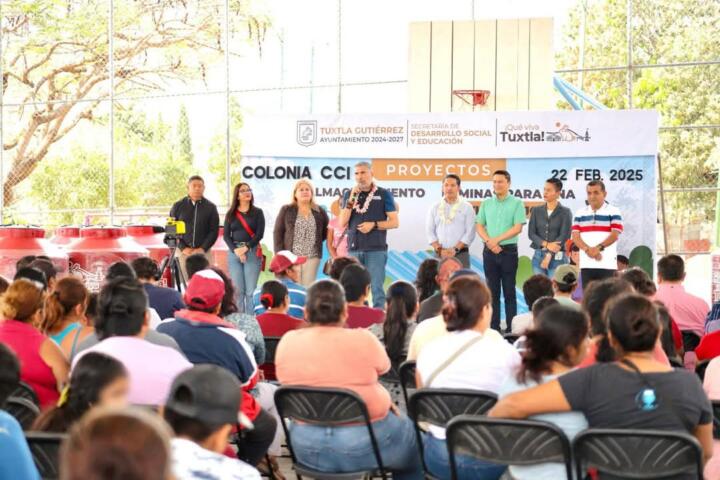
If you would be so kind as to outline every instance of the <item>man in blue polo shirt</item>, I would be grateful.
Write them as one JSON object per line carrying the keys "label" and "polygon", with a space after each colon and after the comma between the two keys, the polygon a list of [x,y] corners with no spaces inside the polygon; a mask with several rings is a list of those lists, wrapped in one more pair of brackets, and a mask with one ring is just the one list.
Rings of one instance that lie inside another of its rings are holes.
{"label": "man in blue polo shirt", "polygon": [[517,312],[516,289],[515,284],[518,265],[518,237],[526,220],[525,209],[522,200],[510,194],[509,190],[511,179],[509,172],[497,169],[493,174],[492,178],[495,197],[482,202],[476,217],[476,226],[478,235],[485,243],[483,253],[484,274],[491,293],[493,310],[490,328],[500,331],[500,301],[501,289],[504,296],[505,308],[506,332],[511,333],[511,323]]}
{"label": "man in blue polo shirt", "polygon": [[385,309],[385,294],[384,290],[385,270],[387,259],[387,230],[397,228],[399,224],[398,214],[391,192],[376,185],[373,180],[373,175],[370,164],[366,162],[360,162],[355,165],[355,176],[356,184],[351,191],[345,193],[343,197],[343,208],[339,218],[340,228],[347,226],[348,248],[349,254],[357,259],[368,271],[371,277],[371,289],[374,307]]}
{"label": "man in blue polo shirt", "polygon": [[[276,279],[282,283],[287,287],[290,301],[288,313],[291,317],[304,318],[304,309],[306,297],[306,288],[299,284],[300,278],[300,271],[297,266],[304,264],[308,258],[302,256],[298,256],[287,250],[283,250],[276,253],[272,259],[269,268],[275,275]],[[254,313],[256,316],[266,312],[266,308],[260,303],[260,297],[262,289],[262,285],[257,287],[253,294]]]}

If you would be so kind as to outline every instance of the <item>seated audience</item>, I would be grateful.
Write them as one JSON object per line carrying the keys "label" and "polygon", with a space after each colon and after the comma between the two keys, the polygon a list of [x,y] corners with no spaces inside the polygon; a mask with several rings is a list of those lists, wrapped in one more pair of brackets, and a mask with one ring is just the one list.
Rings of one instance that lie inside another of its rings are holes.
{"label": "seated audience", "polygon": [[512,324],[511,333],[515,335],[520,335],[524,334],[526,330],[532,326],[533,322],[533,318],[532,307],[534,303],[538,298],[547,296],[552,298],[553,292],[552,282],[547,276],[540,274],[536,274],[528,278],[525,282],[522,287],[524,298],[529,311],[526,313],[516,315],[512,320]]}
{"label": "seated audience", "polygon": [[0,342],[0,478],[16,480],[39,480],[40,476],[35,465],[21,426],[15,418],[3,409],[6,401],[18,387],[20,383],[20,367],[18,359],[8,347]]}
{"label": "seated audience", "polygon": [[66,277],[57,282],[53,291],[46,296],[44,305],[43,316],[38,328],[60,346],[67,336],[82,328],[82,322],[84,318],[89,293],[81,280],[75,277]]}
{"label": "seated audience", "polygon": [[88,294],[84,316],[79,321],[80,326],[70,335],[65,336],[60,346],[66,358],[72,360],[77,352],[79,347],[82,342],[95,332],[94,326],[97,318],[97,310],[98,294],[95,292]]}
{"label": "seated audience", "polygon": [[566,264],[558,266],[553,274],[552,285],[554,294],[553,297],[562,305],[579,310],[581,309],[580,304],[573,300],[572,293],[575,289],[580,278],[579,271],[574,265]]}
{"label": "seated audience", "polygon": [[381,324],[384,320],[385,313],[380,309],[367,306],[367,301],[370,295],[371,289],[371,278],[369,272],[364,266],[357,264],[346,267],[341,276],[340,282],[344,290],[347,303],[348,313],[346,324],[347,328],[367,328],[375,324]]}
{"label": "seated audience", "polygon": [[[489,413],[489,417],[522,418],[544,413],[577,411],[584,414],[591,428],[649,429],[684,432],[694,436],[701,445],[706,460],[712,455],[712,408],[696,375],[683,369],[675,369],[654,359],[653,351],[658,343],[661,330],[656,306],[648,299],[636,294],[628,294],[615,299],[607,306],[606,315],[610,333],[609,339],[618,361],[595,364],[588,368],[574,370],[533,388],[512,394],[500,400]],[[680,475],[672,478],[698,478]]]}
{"label": "seated audience", "polygon": [[241,439],[240,458],[250,464],[255,465],[262,460],[275,436],[276,430],[276,420],[262,408],[250,392],[259,380],[258,370],[251,348],[245,340],[245,335],[228,322],[218,316],[225,293],[225,285],[221,277],[209,269],[195,273],[188,284],[183,298],[187,308],[176,313],[174,320],[165,321],[160,325],[159,330],[173,337],[178,343],[190,362],[194,364],[214,364],[225,368],[238,378],[241,384],[243,397],[242,411],[254,424],[254,429],[245,433]]}
{"label": "seated audience", "polygon": [[720,299],[714,303],[710,311],[706,317],[705,322],[705,333],[711,333],[717,330],[720,330]]}
{"label": "seated audience", "polygon": [[660,301],[653,301],[658,311],[659,319],[662,331],[660,339],[661,346],[671,365],[678,368],[684,368],[683,359],[682,342],[681,340],[678,348],[672,327],[672,320],[666,307]]}
{"label": "seated audience", "polygon": [[43,272],[45,276],[47,283],[47,292],[53,292],[55,288],[57,281],[57,277],[58,271],[55,266],[49,258],[45,257],[46,258],[36,258],[29,266],[30,268],[34,268]]}
{"label": "seated audience", "polygon": [[238,411],[241,401],[241,386],[235,376],[225,369],[215,365],[197,365],[179,375],[174,381],[163,412],[163,417],[174,431],[175,436],[171,441],[173,464],[173,472],[177,480],[198,480],[215,479],[260,480],[260,475],[257,470],[242,461],[229,458],[223,454],[228,446],[228,438],[238,421]]}
{"label": "seated audience", "polygon": [[385,349],[395,371],[405,361],[408,352],[410,340],[417,325],[415,319],[419,309],[417,291],[413,285],[404,281],[397,281],[389,286],[386,295],[386,308],[385,321],[380,324],[375,324],[370,327],[370,331],[385,345]]}
{"label": "seated audience", "polygon": [[672,318],[682,332],[685,352],[694,351],[705,331],[705,319],[710,309],[707,303],[701,298],[686,292],[683,286],[683,282],[685,278],[684,261],[679,255],[668,255],[658,260],[658,286],[655,300],[661,301],[667,308]]}
{"label": "seated audience", "polygon": [[[537,299],[533,304],[532,309],[533,319],[538,318],[543,311],[551,306],[559,305],[557,298],[546,296]],[[525,349],[526,335],[522,335],[512,344],[521,354]],[[533,329],[536,325],[535,319],[533,320],[533,325],[528,330]]]}
{"label": "seated audience", "polygon": [[161,319],[173,318],[176,311],[185,308],[180,293],[176,289],[159,286],[158,283],[160,276],[159,268],[157,262],[153,259],[149,257],[140,257],[132,261],[131,265],[138,279],[142,284],[148,296],[149,306],[155,310]]}
{"label": "seated audience", "polygon": [[240,312],[236,302],[237,297],[234,286],[230,277],[221,269],[217,267],[210,267],[209,269],[215,272],[223,281],[225,288],[225,292],[221,304],[221,309],[219,315],[222,319],[232,324],[245,335],[245,340],[250,346],[257,365],[263,364],[265,358],[265,344],[263,334],[257,319],[251,314]]}
{"label": "seated audience", "polygon": [[617,255],[616,260],[617,268],[617,272],[619,273],[624,271],[629,268],[629,260],[627,256],[623,255]]}
{"label": "seated audience", "polygon": [[[378,378],[390,369],[391,363],[382,345],[373,334],[364,329],[346,329],[344,324],[347,317],[345,295],[341,286],[333,280],[321,280],[314,283],[307,292],[306,316],[310,327],[286,332],[277,348],[276,363],[278,377],[283,385],[299,385],[319,387],[346,388],[355,391],[367,405],[384,466],[392,472],[394,480],[422,479],[423,475],[413,425],[409,418],[391,409],[390,395],[378,382]],[[291,426],[293,450],[300,463],[321,471],[343,472],[374,468],[376,464],[365,425],[317,426],[295,422]],[[363,352],[363,355],[348,355],[348,352]]]}
{"label": "seated audience", "polygon": [[42,408],[56,403],[68,376],[68,363],[59,346],[33,326],[39,324],[42,318],[43,292],[32,282],[21,278],[14,281],[0,299],[0,316],[5,319],[0,323],[0,342],[8,346],[19,359],[21,367],[21,380],[34,389]]}
{"label": "seated audience", "polygon": [[456,257],[448,257],[441,260],[438,265],[438,271],[435,278],[437,289],[431,296],[421,302],[417,319],[417,323],[421,323],[427,319],[440,315],[443,304],[443,292],[446,288],[449,281],[453,273],[463,268],[462,263]]}
{"label": "seated audience", "polygon": [[[508,379],[500,390],[500,398],[519,391],[553,380],[570,371],[584,358],[587,348],[589,318],[578,309],[558,304],[544,309],[540,315],[534,315],[534,326],[526,333],[525,348],[521,365],[516,375]],[[518,480],[557,480],[566,478],[565,465],[548,463],[534,466],[509,466],[511,478]],[[580,412],[536,415],[533,419],[549,422],[561,428],[570,441],[581,431],[587,428],[587,421]]]}
{"label": "seated audience", "polygon": [[[443,315],[441,314],[434,316],[417,325],[411,337],[408,349],[407,360],[416,360],[419,353],[425,345],[435,339],[448,333]],[[473,276],[479,279],[479,275],[474,271],[469,269],[461,269],[453,272],[450,281],[463,276]],[[443,293],[447,288],[449,282],[444,282]]]}
{"label": "seated audience", "polygon": [[128,373],[122,364],[113,358],[99,353],[88,353],[79,360],[75,366],[70,377],[69,384],[60,399],[57,406],[45,411],[35,420],[32,430],[50,432],[64,433],[89,410],[96,407],[123,407],[127,405],[127,396],[129,389],[129,380]]}
{"label": "seated audience", "polygon": [[130,264],[124,261],[117,261],[109,266],[104,279],[106,283],[120,277],[126,277],[134,280],[138,279],[133,268],[132,268]]}
{"label": "seated audience", "polygon": [[73,371],[84,355],[93,352],[103,353],[121,362],[128,371],[130,378],[130,388],[128,399],[131,404],[154,406],[162,405],[167,397],[171,383],[178,373],[192,366],[181,354],[172,348],[156,345],[144,339],[146,333],[149,328],[149,317],[146,294],[141,284],[132,278],[120,276],[104,284],[99,295],[99,313],[95,328],[100,342],[78,354],[73,361]]}
{"label": "seated audience", "polygon": [[186,258],[186,269],[188,277],[186,280],[188,282],[194,275],[196,273],[200,271],[205,270],[210,268],[210,264],[207,256],[203,253],[196,253],[191,255]]}
{"label": "seated audience", "polygon": [[348,265],[355,264],[359,264],[358,260],[354,257],[347,256],[335,257],[330,268],[329,277],[334,280],[339,281],[343,271]]}
{"label": "seated audience", "polygon": [[126,409],[98,408],[91,411],[72,427],[68,438],[63,444],[60,454],[60,477],[64,480],[98,480],[102,479],[143,480],[172,480],[170,442],[171,433],[169,428],[158,415],[139,409]]}
{"label": "seated audience", "polygon": [[21,279],[24,279],[31,282],[35,287],[45,292],[47,291],[47,281],[44,273],[40,270],[35,268],[29,267],[25,267],[16,271],[13,281]]}
{"label": "seated audience", "polygon": [[414,284],[417,290],[419,303],[423,301],[436,293],[440,287],[439,286],[436,278],[438,274],[439,264],[439,260],[435,258],[427,258],[422,261],[419,267]]}
{"label": "seated audience", "polygon": [[30,267],[33,261],[37,259],[42,259],[50,261],[50,257],[43,255],[35,256],[37,255],[27,255],[22,257],[16,262],[15,267],[16,272],[24,268]]}
{"label": "seated audience", "polygon": [[[568,240],[567,245],[567,254],[570,259],[570,264],[576,267],[579,272],[580,267],[579,262],[580,251],[579,247],[570,240]],[[582,302],[584,289],[582,283],[582,277],[578,275],[578,280],[577,285],[571,296],[572,300],[573,300],[579,303]]]}
{"label": "seated audience", "polygon": [[[299,257],[286,250],[278,252],[274,255],[270,264],[269,269],[275,274],[275,278],[286,286],[288,290],[290,298],[290,305],[288,313],[295,318],[304,318],[304,310],[306,295],[306,288],[299,284],[300,278],[300,271],[298,267],[306,262],[306,257]],[[260,301],[262,287],[257,287],[253,295],[254,312],[256,316],[266,312]]]}
{"label": "seated audience", "polygon": [[[490,328],[492,308],[490,291],[480,279],[475,277],[461,277],[451,281],[445,293],[446,302],[443,308],[443,315],[449,333],[427,344],[420,353],[417,360],[417,378],[418,388],[442,388],[483,390],[497,393],[502,385],[514,372],[520,364],[520,355],[499,333]],[[425,465],[436,478],[450,479],[450,470],[444,428],[431,426],[424,442]],[[458,456],[458,476],[463,479],[497,479],[505,472],[506,466],[491,464],[465,456]]]}

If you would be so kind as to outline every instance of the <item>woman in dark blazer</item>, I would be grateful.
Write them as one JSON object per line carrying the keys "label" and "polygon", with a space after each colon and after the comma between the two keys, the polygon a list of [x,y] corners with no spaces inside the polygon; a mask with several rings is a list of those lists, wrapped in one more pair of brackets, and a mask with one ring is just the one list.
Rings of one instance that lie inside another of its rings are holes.
{"label": "woman in dark blazer", "polygon": [[306,179],[299,179],[294,186],[291,203],[283,206],[277,216],[274,228],[274,253],[284,250],[292,251],[295,255],[307,257],[307,261],[299,267],[301,275],[301,284],[307,287],[315,281],[323,252],[323,242],[327,237],[327,231],[329,220],[327,213],[315,203],[312,183]]}

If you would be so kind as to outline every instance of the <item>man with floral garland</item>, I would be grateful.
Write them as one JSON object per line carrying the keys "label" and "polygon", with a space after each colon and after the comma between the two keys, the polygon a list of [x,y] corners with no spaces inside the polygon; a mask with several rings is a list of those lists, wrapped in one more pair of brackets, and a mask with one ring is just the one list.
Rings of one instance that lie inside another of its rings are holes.
{"label": "man with floral garland", "polygon": [[360,162],[355,165],[355,175],[356,185],[348,192],[343,195],[342,209],[339,222],[341,228],[347,226],[347,233],[349,254],[357,259],[370,272],[373,307],[385,309],[385,294],[384,290],[385,270],[387,259],[387,230],[397,228],[399,224],[397,209],[391,192],[374,184],[371,166],[368,162]]}
{"label": "man with floral garland", "polygon": [[441,259],[455,256],[462,264],[463,268],[470,268],[470,258],[468,249],[475,237],[476,232],[475,225],[475,213],[471,204],[459,195],[461,183],[460,177],[454,174],[446,174],[442,184],[443,198],[431,208],[427,215],[426,228],[427,237],[437,257]]}

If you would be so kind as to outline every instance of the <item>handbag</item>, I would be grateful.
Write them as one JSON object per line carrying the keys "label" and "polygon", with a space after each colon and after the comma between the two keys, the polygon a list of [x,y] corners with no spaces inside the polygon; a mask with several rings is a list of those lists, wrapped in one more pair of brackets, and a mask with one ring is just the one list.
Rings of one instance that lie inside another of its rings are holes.
{"label": "handbag", "polygon": [[[236,210],[235,215],[238,220],[241,224],[247,233],[250,235],[251,239],[254,239],[255,235],[254,231],[250,227],[240,212]],[[257,257],[261,259],[261,267],[260,271],[264,271],[266,268],[267,256],[263,254],[262,249],[262,245],[258,244],[256,249],[256,253]]]}

